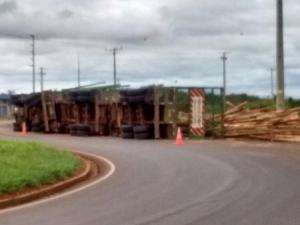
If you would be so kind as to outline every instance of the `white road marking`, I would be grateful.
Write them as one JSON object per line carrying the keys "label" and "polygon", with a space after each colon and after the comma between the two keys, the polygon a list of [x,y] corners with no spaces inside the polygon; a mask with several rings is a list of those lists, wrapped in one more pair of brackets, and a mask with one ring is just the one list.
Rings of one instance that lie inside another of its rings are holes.
{"label": "white road marking", "polygon": [[95,157],[103,161],[109,165],[109,172],[102,176],[98,179],[90,183],[73,190],[60,194],[59,194],[43,199],[28,203],[23,204],[18,206],[13,207],[2,210],[0,210],[0,215],[3,214],[10,212],[32,207],[38,205],[51,201],[59,199],[64,197],[69,196],[83,190],[102,182],[107,179],[114,174],[114,173],[116,169],[115,165],[109,160],[108,159],[101,156],[96,155],[88,153],[84,153],[84,155],[88,155],[94,157]]}

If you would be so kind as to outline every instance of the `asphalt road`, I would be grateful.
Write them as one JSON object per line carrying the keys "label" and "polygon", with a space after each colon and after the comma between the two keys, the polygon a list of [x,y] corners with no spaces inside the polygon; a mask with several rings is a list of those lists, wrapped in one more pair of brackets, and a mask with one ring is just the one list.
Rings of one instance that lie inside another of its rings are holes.
{"label": "asphalt road", "polygon": [[[259,142],[225,141],[210,141],[190,142],[181,147],[176,147],[171,141],[128,141],[120,139],[95,137],[87,138],[77,138],[68,136],[50,135],[29,135],[26,139],[38,140],[59,146],[102,155],[112,160],[117,168],[113,176],[104,182],[72,195],[34,206],[2,214],[0,212],[0,225],[7,225],[300,225],[300,145],[292,144],[275,144]],[[6,133],[5,128],[1,127],[0,133]],[[11,137],[0,135],[1,139]]]}

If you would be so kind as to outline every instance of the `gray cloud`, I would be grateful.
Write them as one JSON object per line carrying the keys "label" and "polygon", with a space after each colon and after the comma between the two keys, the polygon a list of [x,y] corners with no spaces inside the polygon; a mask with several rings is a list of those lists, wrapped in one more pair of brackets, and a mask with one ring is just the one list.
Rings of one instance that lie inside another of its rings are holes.
{"label": "gray cloud", "polygon": [[[0,90],[15,89],[19,91],[30,91],[31,87],[30,48],[29,34],[35,33],[37,37],[37,62],[39,66],[47,67],[46,88],[64,88],[74,86],[76,82],[76,54],[81,55],[83,79],[84,83],[103,81],[112,82],[112,55],[105,49],[117,46],[123,46],[123,50],[118,55],[118,76],[124,84],[142,85],[160,82],[166,84],[173,85],[177,79],[182,85],[197,85],[217,86],[222,84],[221,76],[222,72],[220,56],[223,51],[228,52],[228,78],[229,92],[247,92],[252,94],[269,95],[269,68],[275,65],[275,0],[254,0],[250,1],[230,0],[223,1],[215,0],[166,0],[162,1],[132,0],[17,0],[13,2],[4,1],[0,6],[1,19],[0,24]],[[300,48],[299,15],[300,3],[296,0],[288,0],[285,5],[285,14],[287,94],[300,97],[298,89],[300,80]],[[22,80],[22,85],[15,81]]]}
{"label": "gray cloud", "polygon": [[11,1],[4,1],[0,3],[0,15],[1,15],[13,12],[14,11],[17,9],[17,5],[15,1],[13,0]]}
{"label": "gray cloud", "polygon": [[62,19],[67,19],[72,18],[75,14],[73,11],[66,9],[64,10],[63,10],[58,13],[58,17]]}

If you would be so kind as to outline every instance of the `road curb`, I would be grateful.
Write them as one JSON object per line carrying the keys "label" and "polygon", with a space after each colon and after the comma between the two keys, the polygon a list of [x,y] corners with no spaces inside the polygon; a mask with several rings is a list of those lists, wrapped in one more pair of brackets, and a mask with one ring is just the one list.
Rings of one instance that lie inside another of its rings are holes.
{"label": "road curb", "polygon": [[10,196],[1,200],[0,201],[0,210],[6,208],[15,206],[42,198],[55,194],[64,190],[70,187],[86,180],[90,177],[92,170],[92,163],[93,163],[91,159],[86,159],[81,153],[80,155],[80,159],[81,157],[83,161],[85,165],[84,164],[84,169],[74,176],[63,181],[61,181],[52,185],[48,185],[44,187],[42,187],[38,189],[36,188],[31,191],[23,193],[20,194],[12,197]]}
{"label": "road curb", "polygon": [[[85,169],[75,176],[68,179],[44,188],[16,196],[13,198],[8,198],[0,201],[0,215],[4,213],[36,205],[41,204],[45,202],[57,199],[73,194],[103,181],[110,177],[115,171],[115,165],[109,160],[103,157],[96,155],[88,153],[83,153],[79,151],[71,151],[75,154],[83,159],[85,163]],[[71,189],[75,186],[85,182],[88,182],[81,186]],[[95,173],[95,166],[97,169],[97,173]],[[90,182],[87,181],[90,179]]]}

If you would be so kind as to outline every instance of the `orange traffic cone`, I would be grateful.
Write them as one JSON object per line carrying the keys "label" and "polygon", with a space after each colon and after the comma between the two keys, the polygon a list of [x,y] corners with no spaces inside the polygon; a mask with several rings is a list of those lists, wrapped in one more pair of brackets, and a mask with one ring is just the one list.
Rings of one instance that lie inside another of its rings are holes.
{"label": "orange traffic cone", "polygon": [[28,135],[27,134],[27,129],[26,124],[24,121],[22,124],[22,130],[21,134],[24,136]]}
{"label": "orange traffic cone", "polygon": [[175,144],[179,146],[179,145],[183,145],[184,144],[183,140],[183,136],[181,130],[181,129],[179,126],[177,133],[176,140]]}

